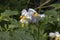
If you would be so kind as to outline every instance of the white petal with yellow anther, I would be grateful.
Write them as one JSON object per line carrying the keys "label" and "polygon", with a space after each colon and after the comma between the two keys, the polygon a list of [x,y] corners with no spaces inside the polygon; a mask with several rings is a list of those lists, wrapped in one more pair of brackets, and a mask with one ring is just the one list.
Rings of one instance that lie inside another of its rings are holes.
{"label": "white petal with yellow anther", "polygon": [[36,17],[40,16],[41,18],[46,16],[44,15],[46,14],[38,14],[34,9],[30,8],[29,9],[28,11],[29,15],[33,16],[32,15],[35,17]]}
{"label": "white petal with yellow anther", "polygon": [[59,40],[59,36],[60,36],[59,32],[55,32],[55,40]]}
{"label": "white petal with yellow anther", "polygon": [[31,8],[29,8],[28,11],[29,15],[31,16],[35,13],[37,12],[33,9]]}
{"label": "white petal with yellow anther", "polygon": [[55,40],[59,40],[60,35],[58,34],[56,34]]}
{"label": "white petal with yellow anther", "polygon": [[[22,16],[24,17],[25,15],[26,19],[23,21],[27,20],[28,22],[32,20],[32,18],[30,14],[29,15],[29,11],[28,13],[24,8],[22,11]],[[21,17],[21,19],[22,19],[22,18]],[[24,19],[24,18],[23,17],[23,19]]]}
{"label": "white petal with yellow anther", "polygon": [[40,15],[39,13],[38,16],[35,17],[34,15],[32,18],[32,22],[34,23],[38,22],[44,17],[46,16],[43,14]]}
{"label": "white petal with yellow anther", "polygon": [[23,24],[21,25],[23,29],[24,28],[25,24],[28,24],[28,20],[26,20],[26,16],[24,19],[24,17],[19,21]]}
{"label": "white petal with yellow anther", "polygon": [[54,38],[55,36],[56,35],[52,32],[50,32],[49,35],[49,37]]}
{"label": "white petal with yellow anther", "polygon": [[[30,8],[29,8],[27,13],[26,9],[24,9],[22,10],[21,21],[23,18],[24,22],[26,20],[29,22],[36,23],[37,22],[41,19],[43,19],[41,18],[46,16],[43,14],[41,14],[41,15],[37,13],[34,9]],[[26,19],[25,20],[25,18],[26,18]]]}
{"label": "white petal with yellow anther", "polygon": [[34,10],[35,9],[29,8],[28,12],[31,17],[32,20],[31,21],[32,23],[36,23],[37,19],[35,18],[38,17],[38,13]]}
{"label": "white petal with yellow anther", "polygon": [[20,21],[21,23],[25,23],[28,24],[28,21],[26,20],[21,19]]}
{"label": "white petal with yellow anther", "polygon": [[21,13],[21,16],[19,17],[20,19],[24,17],[22,16],[24,16],[28,13],[26,9],[23,9]]}
{"label": "white petal with yellow anther", "polygon": [[23,8],[22,12],[22,16],[26,16],[26,19],[31,19],[31,17],[25,8],[24,10]]}

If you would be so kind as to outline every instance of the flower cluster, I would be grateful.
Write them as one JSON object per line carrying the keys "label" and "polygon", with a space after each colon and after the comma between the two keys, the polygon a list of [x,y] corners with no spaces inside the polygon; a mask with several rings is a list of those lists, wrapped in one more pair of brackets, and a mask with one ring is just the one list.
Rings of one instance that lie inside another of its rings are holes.
{"label": "flower cluster", "polygon": [[21,20],[20,21],[21,23],[28,24],[29,22],[34,23],[38,22],[40,20],[44,17],[46,16],[43,14],[38,14],[37,11],[33,10],[35,9],[29,8],[28,11],[25,9],[23,9],[21,13],[22,13],[20,17]]}
{"label": "flower cluster", "polygon": [[60,40],[60,36],[59,32],[54,32],[56,33],[50,32],[49,35],[49,37],[54,38],[56,39],[54,40]]}

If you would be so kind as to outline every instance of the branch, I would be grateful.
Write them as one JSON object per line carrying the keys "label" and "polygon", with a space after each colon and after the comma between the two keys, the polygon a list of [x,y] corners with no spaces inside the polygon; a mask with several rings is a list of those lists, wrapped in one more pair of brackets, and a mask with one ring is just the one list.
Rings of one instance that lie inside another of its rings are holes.
{"label": "branch", "polygon": [[43,4],[36,8],[34,9],[36,9],[40,8],[41,10],[41,6],[42,7],[51,1],[52,0],[47,0],[47,1],[43,3]]}

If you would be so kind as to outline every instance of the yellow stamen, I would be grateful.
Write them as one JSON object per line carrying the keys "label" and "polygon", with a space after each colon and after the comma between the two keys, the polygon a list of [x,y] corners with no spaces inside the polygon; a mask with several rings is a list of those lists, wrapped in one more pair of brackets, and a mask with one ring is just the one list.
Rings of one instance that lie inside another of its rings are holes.
{"label": "yellow stamen", "polygon": [[21,19],[26,20],[26,16],[25,16]]}
{"label": "yellow stamen", "polygon": [[23,16],[18,17],[21,18],[23,18]]}
{"label": "yellow stamen", "polygon": [[38,17],[38,13],[36,11],[33,16],[36,17]]}
{"label": "yellow stamen", "polygon": [[24,28],[25,24],[23,22],[22,24],[22,28]]}
{"label": "yellow stamen", "polygon": [[56,37],[55,40],[59,40],[59,37]]}

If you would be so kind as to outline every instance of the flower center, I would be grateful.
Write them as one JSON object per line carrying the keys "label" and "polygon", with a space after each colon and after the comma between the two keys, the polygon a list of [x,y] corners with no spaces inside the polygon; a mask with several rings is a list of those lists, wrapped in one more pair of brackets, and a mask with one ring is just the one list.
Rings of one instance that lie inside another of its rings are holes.
{"label": "flower center", "polygon": [[22,20],[26,20],[26,16],[20,16],[19,18],[24,19]]}
{"label": "flower center", "polygon": [[26,16],[24,16],[20,19],[26,20]]}
{"label": "flower center", "polygon": [[55,40],[59,40],[59,37],[56,37]]}
{"label": "flower center", "polygon": [[38,13],[36,11],[33,15],[34,17],[38,17]]}
{"label": "flower center", "polygon": [[21,18],[23,18],[23,16],[18,17]]}

